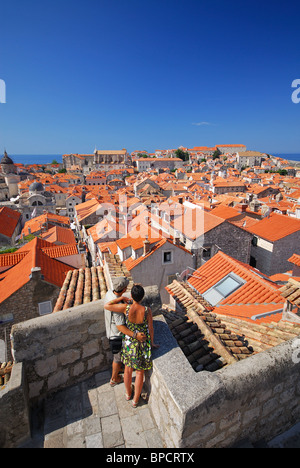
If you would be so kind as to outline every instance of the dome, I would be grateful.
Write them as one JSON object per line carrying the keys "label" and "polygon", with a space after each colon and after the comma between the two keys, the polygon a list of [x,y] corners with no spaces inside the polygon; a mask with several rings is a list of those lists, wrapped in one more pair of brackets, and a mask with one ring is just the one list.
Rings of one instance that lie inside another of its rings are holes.
{"label": "dome", "polygon": [[44,188],[42,184],[38,182],[36,182],[32,183],[29,187],[29,191],[34,192],[32,191],[36,191],[43,192],[44,190]]}
{"label": "dome", "polygon": [[0,163],[2,165],[12,165],[14,164],[11,158],[9,158],[6,151],[5,151]]}

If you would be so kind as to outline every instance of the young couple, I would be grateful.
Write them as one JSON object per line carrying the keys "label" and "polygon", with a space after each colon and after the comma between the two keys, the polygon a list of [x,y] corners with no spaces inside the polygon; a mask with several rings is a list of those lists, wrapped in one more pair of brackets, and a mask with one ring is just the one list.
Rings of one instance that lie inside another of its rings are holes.
{"label": "young couple", "polygon": [[[150,308],[140,305],[145,293],[142,285],[134,285],[131,290],[131,299],[124,296],[126,292],[129,282],[126,277],[116,278],[113,282],[113,290],[108,291],[104,299],[106,332],[109,339],[111,350],[113,354],[112,375],[110,385],[114,386],[123,381],[119,374],[123,362],[125,366],[124,379],[126,400],[132,399],[132,406],[136,408],[139,400],[143,385],[144,377],[144,371],[152,369],[152,348],[158,347],[154,342],[154,337],[152,313]],[[132,385],[132,373],[134,369],[136,373],[135,386]]]}

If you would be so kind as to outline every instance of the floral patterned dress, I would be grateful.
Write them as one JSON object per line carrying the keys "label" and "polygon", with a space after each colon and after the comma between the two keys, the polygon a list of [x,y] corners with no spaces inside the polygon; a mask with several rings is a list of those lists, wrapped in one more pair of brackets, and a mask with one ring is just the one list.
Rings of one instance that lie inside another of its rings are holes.
{"label": "floral patterned dress", "polygon": [[147,338],[145,342],[139,342],[138,340],[128,336],[129,335],[124,335],[123,338],[121,354],[121,359],[124,365],[125,365],[136,370],[147,370],[152,369],[151,346],[151,341],[149,332],[148,328],[147,315],[147,307],[145,307],[145,313],[143,323],[139,324],[134,323],[129,321],[128,314],[129,314],[130,304],[126,308],[126,326],[132,331],[140,332],[144,332]]}

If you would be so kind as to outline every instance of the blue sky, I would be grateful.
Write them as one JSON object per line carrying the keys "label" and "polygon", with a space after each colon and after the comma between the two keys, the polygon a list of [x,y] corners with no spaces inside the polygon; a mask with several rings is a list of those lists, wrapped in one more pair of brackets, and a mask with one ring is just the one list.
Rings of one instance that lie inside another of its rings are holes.
{"label": "blue sky", "polygon": [[300,33],[299,22],[300,4],[293,1],[167,0],[15,0],[1,4],[0,59],[0,78],[6,82],[6,104],[0,104],[0,152],[6,147],[9,154],[36,154],[91,153],[95,147],[99,149],[155,150],[159,149],[221,144],[245,144],[249,149],[277,153],[300,153],[300,105],[292,102],[292,82],[300,77]]}

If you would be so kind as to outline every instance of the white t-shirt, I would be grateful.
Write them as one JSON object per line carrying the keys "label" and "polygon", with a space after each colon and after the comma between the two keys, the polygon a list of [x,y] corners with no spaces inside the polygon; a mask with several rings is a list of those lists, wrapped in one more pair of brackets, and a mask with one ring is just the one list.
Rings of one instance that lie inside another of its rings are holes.
{"label": "white t-shirt", "polygon": [[[125,314],[121,313],[112,312],[105,309],[104,308],[105,316],[106,335],[109,340],[109,338],[120,337],[122,333],[118,330],[117,326],[124,325],[126,325]],[[108,290],[104,298],[104,305],[116,298],[118,297],[112,290]]]}

